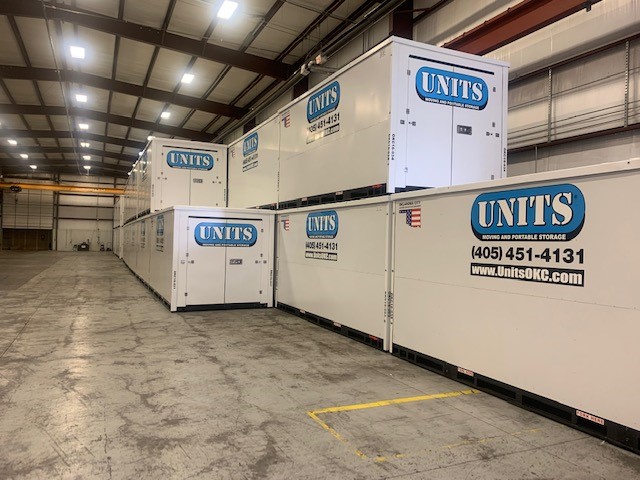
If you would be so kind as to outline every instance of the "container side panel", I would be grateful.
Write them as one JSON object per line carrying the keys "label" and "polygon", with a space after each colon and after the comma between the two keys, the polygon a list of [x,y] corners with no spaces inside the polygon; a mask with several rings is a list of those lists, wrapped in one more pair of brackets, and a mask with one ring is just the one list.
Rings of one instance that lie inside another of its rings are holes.
{"label": "container side panel", "polygon": [[228,158],[229,178],[229,199],[228,206],[232,208],[247,208],[274,205],[278,202],[279,143],[279,124],[280,117],[276,117],[260,125],[261,126],[254,131],[242,137],[236,142],[230,145]]}
{"label": "container side panel", "polygon": [[279,215],[277,221],[277,301],[325,318],[345,326],[385,339],[386,335],[385,313],[387,240],[389,220],[387,207],[385,203],[362,206],[345,205],[327,210],[320,208],[309,211]]}
{"label": "container side panel", "polygon": [[386,184],[388,177],[388,154],[391,87],[390,71],[391,49],[387,47],[364,59],[355,67],[338,74],[331,82],[322,85],[309,95],[303,97],[281,112],[280,127],[280,185],[279,198],[280,202],[321,194],[353,189],[376,184]]}
{"label": "container side panel", "polygon": [[[638,430],[640,422],[633,399],[640,395],[640,383],[628,381],[628,373],[640,369],[636,345],[640,330],[640,298],[638,294],[640,254],[633,241],[640,236],[640,223],[630,220],[628,207],[640,203],[640,170],[631,170],[564,179],[537,181],[473,191],[461,191],[394,201],[394,343]],[[420,210],[421,226],[414,229],[407,223],[406,210]],[[624,394],[611,396],[623,386]]]}

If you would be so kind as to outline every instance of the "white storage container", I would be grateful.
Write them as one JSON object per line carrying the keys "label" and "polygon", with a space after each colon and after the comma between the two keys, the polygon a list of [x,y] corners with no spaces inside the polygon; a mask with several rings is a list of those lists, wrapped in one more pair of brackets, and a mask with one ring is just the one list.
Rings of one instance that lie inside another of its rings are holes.
{"label": "white storage container", "polygon": [[[639,253],[640,224],[632,213],[640,202],[640,160],[517,177],[484,184],[394,195],[393,349],[397,352],[406,349],[458,366],[467,378],[481,375],[576,409],[568,415],[605,432],[609,421],[640,430],[636,401],[640,394],[640,382],[632,380],[640,365],[636,339],[640,338]],[[420,225],[410,225],[413,218],[420,218]]]}
{"label": "white storage container", "polygon": [[122,244],[123,240],[122,237],[123,231],[123,227],[118,226],[113,229],[113,252],[118,258],[122,259]]}
{"label": "white storage container", "polygon": [[279,115],[276,115],[258,126],[235,142],[229,145],[228,161],[229,179],[228,206],[232,208],[249,208],[260,207],[275,208],[278,200],[279,144]]}
{"label": "white storage container", "polygon": [[127,215],[127,221],[138,216],[157,211],[175,205],[194,205],[214,207],[224,207],[226,203],[227,147],[223,145],[190,141],[153,138],[147,145],[139,159],[134,166],[124,193],[130,197]]}
{"label": "white storage container", "polygon": [[277,218],[277,279],[276,300],[279,307],[303,316],[319,324],[383,349],[388,349],[387,296],[389,289],[390,215],[390,201],[386,197],[280,211]]}
{"label": "white storage container", "polygon": [[506,127],[508,67],[505,63],[407,40],[391,37],[340,70],[325,81],[280,111],[280,164],[279,201],[285,205],[300,198],[343,192],[346,200],[367,186],[370,191],[394,192],[421,187],[435,187],[497,179],[506,176]]}
{"label": "white storage container", "polygon": [[124,196],[117,196],[114,198],[113,215],[113,252],[118,258],[122,258],[122,245],[123,241],[122,236],[123,231],[121,227],[124,221]]}
{"label": "white storage container", "polygon": [[131,260],[130,268],[169,304],[171,311],[190,309],[254,306],[273,306],[274,213],[262,210],[248,210],[185,206],[176,206],[146,216],[126,226],[139,238],[135,261]]}

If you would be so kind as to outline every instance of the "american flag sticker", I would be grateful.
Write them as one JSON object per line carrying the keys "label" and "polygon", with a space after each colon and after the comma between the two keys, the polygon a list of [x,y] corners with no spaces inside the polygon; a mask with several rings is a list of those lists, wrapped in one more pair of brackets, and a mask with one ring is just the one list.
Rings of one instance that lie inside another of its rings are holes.
{"label": "american flag sticker", "polygon": [[402,209],[398,212],[406,214],[406,224],[414,228],[421,228],[421,207],[414,208],[416,207],[412,208]]}
{"label": "american flag sticker", "polygon": [[290,111],[288,110],[281,115],[281,120],[285,129],[290,127]]}
{"label": "american flag sticker", "polygon": [[282,219],[282,224],[285,231],[289,231],[290,227],[290,221],[288,217]]}

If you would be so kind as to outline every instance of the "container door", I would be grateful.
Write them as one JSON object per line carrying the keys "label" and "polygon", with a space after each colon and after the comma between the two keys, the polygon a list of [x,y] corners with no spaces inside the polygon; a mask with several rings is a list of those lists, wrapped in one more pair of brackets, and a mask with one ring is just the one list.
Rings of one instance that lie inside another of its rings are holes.
{"label": "container door", "polygon": [[[503,116],[502,70],[498,67],[471,60],[466,60],[465,67],[456,66],[454,70],[458,75],[481,80],[486,86],[486,99],[482,99],[480,103],[481,109],[453,107],[452,184],[460,184],[491,180],[502,177]],[[475,88],[476,99],[485,88]]]}
{"label": "container door", "polygon": [[[226,206],[224,196],[224,181],[226,178],[226,169],[220,152],[215,150],[202,151],[203,156],[206,155],[208,160],[212,159],[212,166],[210,170],[204,169],[194,169],[190,170],[191,175],[190,186],[190,205],[209,206],[217,206],[222,207]],[[199,150],[192,149],[193,153]]]}
{"label": "container door", "polygon": [[443,102],[439,103],[436,97],[439,86],[437,72],[449,72],[454,69],[449,65],[410,55],[407,78],[409,83],[408,88],[407,111],[406,186],[434,187],[449,185],[451,180],[451,158],[452,136],[451,128],[453,113],[453,108]]}
{"label": "container door", "polygon": [[[225,303],[245,303],[260,302],[263,288],[261,284],[263,264],[266,269],[267,253],[265,249],[269,243],[265,237],[261,220],[251,220],[233,221],[229,220],[229,225],[234,224],[242,229],[243,246],[228,247],[226,251],[226,274]],[[254,235],[249,239],[250,234]]]}
{"label": "container door", "polygon": [[213,241],[215,232],[224,230],[227,222],[223,219],[189,217],[187,237],[186,278],[186,306],[224,304],[225,288],[225,247],[217,244]]}
{"label": "container door", "polygon": [[154,165],[154,168],[159,167],[157,171],[160,172],[158,184],[159,192],[155,192],[159,195],[159,209],[163,209],[171,206],[182,205],[190,205],[190,191],[189,187],[191,179],[191,171],[185,166],[185,162],[174,160],[175,156],[179,155],[183,152],[178,149],[167,145],[162,147],[159,166]]}

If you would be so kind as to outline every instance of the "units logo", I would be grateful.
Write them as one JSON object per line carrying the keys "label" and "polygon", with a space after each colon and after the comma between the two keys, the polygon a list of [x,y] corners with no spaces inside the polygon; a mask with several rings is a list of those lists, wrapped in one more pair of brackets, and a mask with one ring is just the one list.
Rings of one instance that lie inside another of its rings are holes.
{"label": "units logo", "polygon": [[258,235],[255,225],[240,223],[201,222],[196,225],[194,236],[197,244],[203,246],[226,247],[251,247],[256,243]]}
{"label": "units logo", "polygon": [[474,201],[471,211],[471,227],[476,237],[481,240],[552,241],[567,241],[576,237],[584,226],[586,208],[584,196],[577,186],[570,184],[553,185],[480,194]]}
{"label": "units logo", "polygon": [[243,156],[247,156],[257,151],[258,147],[259,140],[258,136],[258,132],[254,132],[243,140]]}
{"label": "units logo", "polygon": [[417,94],[423,101],[478,110],[484,109],[487,105],[489,93],[487,83],[480,78],[459,73],[426,67],[422,67],[417,71],[415,80]]}
{"label": "units logo", "polygon": [[184,151],[172,150],[167,153],[166,158],[167,164],[172,168],[177,168],[199,170],[210,170],[213,168],[215,160],[211,154],[202,152],[192,151]]}
{"label": "units logo", "polygon": [[328,211],[314,212],[307,215],[306,226],[306,231],[307,237],[311,239],[320,238],[324,239],[335,238],[338,232],[339,221],[337,212],[333,210]]}
{"label": "units logo", "polygon": [[326,114],[334,110],[338,107],[340,99],[340,84],[336,81],[334,81],[309,97],[307,104],[307,119],[309,123]]}

